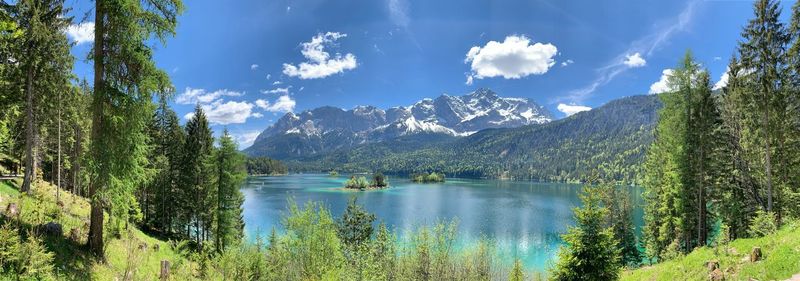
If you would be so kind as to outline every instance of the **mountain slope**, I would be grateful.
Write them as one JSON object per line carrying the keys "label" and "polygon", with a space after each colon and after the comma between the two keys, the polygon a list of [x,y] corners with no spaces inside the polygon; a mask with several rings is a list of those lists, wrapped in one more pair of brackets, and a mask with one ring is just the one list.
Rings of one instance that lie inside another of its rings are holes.
{"label": "mountain slope", "polygon": [[559,181],[583,180],[592,172],[597,171],[601,177],[631,183],[635,182],[645,152],[653,138],[652,132],[660,103],[656,96],[634,96],[616,100],[598,108],[549,123],[524,126],[515,128],[487,129],[465,137],[455,138],[444,138],[413,145],[414,148],[399,148],[393,143],[376,143],[360,145],[351,149],[340,149],[335,152],[311,158],[298,159],[287,163],[292,170],[317,170],[338,169],[344,171],[362,171],[379,170],[387,173],[404,174],[425,171],[442,171],[450,176],[508,178]]}
{"label": "mountain slope", "polygon": [[543,107],[528,99],[516,98],[504,98],[487,89],[479,89],[474,92],[463,96],[455,96],[443,95],[435,99],[424,99],[408,107],[395,107],[384,110],[369,106],[361,106],[348,110],[328,106],[305,111],[299,114],[288,113],[259,135],[252,146],[243,151],[251,156],[267,156],[283,160],[303,158],[370,143],[375,143],[400,137],[418,134],[444,134],[452,136],[465,136],[487,128],[504,128],[546,123],[554,119],[552,115]]}

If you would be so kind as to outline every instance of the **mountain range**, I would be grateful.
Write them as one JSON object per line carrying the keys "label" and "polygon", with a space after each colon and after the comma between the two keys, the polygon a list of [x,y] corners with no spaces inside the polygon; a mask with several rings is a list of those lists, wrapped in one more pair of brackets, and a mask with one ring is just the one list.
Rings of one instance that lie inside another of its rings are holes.
{"label": "mountain range", "polygon": [[298,114],[287,113],[259,135],[252,146],[243,151],[252,156],[267,156],[283,160],[307,157],[365,144],[385,141],[399,137],[420,134],[442,134],[452,136],[468,136],[484,129],[497,128],[510,128],[533,124],[543,124],[554,120],[553,115],[545,108],[526,98],[505,98],[488,89],[479,89],[471,93],[461,96],[442,95],[435,99],[424,99],[409,106],[393,107],[385,110],[370,106],[359,106],[349,110],[327,106],[305,111]]}
{"label": "mountain range", "polygon": [[[597,108],[557,120],[542,108],[529,101],[523,105],[538,110],[535,118],[522,119],[519,111],[512,111],[507,118],[493,119],[473,128],[487,127],[474,132],[460,125],[473,119],[463,118],[446,121],[443,114],[432,114],[420,119],[413,114],[415,106],[426,104],[437,105],[436,100],[451,98],[470,101],[487,95],[490,99],[508,101],[487,90],[482,89],[461,97],[443,96],[429,102],[425,100],[405,109],[413,113],[406,120],[425,120],[425,124],[434,124],[450,130],[430,130],[426,127],[400,134],[383,134],[387,124],[375,125],[357,141],[340,129],[320,134],[323,130],[293,132],[278,134],[274,125],[260,135],[261,143],[245,150],[249,155],[268,156],[280,159],[293,171],[323,171],[358,172],[381,171],[388,174],[406,175],[419,172],[434,171],[457,177],[477,177],[556,181],[585,181],[592,176],[632,184],[637,183],[645,153],[653,139],[653,131],[661,104],[657,95],[635,96],[618,99]],[[311,142],[295,143],[300,139],[315,139],[328,145],[329,150],[317,150],[312,153],[282,152],[281,148],[302,147]],[[315,124],[335,124],[336,120],[306,119]],[[339,110],[335,112],[356,112],[358,108],[351,111]],[[283,127],[283,130],[292,130],[297,127]],[[371,138],[382,133],[381,138]],[[526,101],[512,98],[511,101]],[[350,126],[359,125],[350,121]]]}

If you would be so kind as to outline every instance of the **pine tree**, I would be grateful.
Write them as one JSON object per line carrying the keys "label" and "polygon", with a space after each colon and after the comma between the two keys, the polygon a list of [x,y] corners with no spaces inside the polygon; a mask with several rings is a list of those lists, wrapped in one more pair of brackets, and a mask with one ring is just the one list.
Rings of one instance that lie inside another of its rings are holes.
{"label": "pine tree", "polygon": [[113,214],[125,219],[132,206],[133,189],[142,181],[146,159],[147,136],[144,129],[152,116],[152,95],[172,92],[169,79],[166,73],[155,66],[150,40],[154,38],[164,42],[168,36],[174,34],[178,15],[184,10],[180,0],[96,0],[94,10],[95,25],[93,55],[94,69],[92,109],[91,149],[92,155],[92,179],[89,190],[91,205],[90,226],[88,244],[94,255],[103,257],[104,250],[103,228],[104,209],[110,208]]}
{"label": "pine tree", "polygon": [[790,39],[783,24],[780,20],[780,8],[777,1],[769,0],[759,0],[754,5],[755,18],[751,19],[742,32],[743,40],[739,47],[743,68],[752,71],[752,87],[746,96],[744,102],[750,104],[757,114],[756,119],[749,122],[749,129],[758,134],[759,143],[764,147],[759,154],[763,155],[763,163],[764,170],[763,179],[765,190],[766,203],[763,207],[769,212],[774,210],[776,191],[775,183],[780,187],[783,183],[781,177],[776,178],[774,174],[781,175],[788,172],[784,168],[786,159],[780,153],[776,154],[775,149],[781,150],[785,149],[785,135],[783,123],[787,114],[784,109],[787,103],[784,90],[781,83],[785,75],[785,48]]}
{"label": "pine tree", "polygon": [[608,210],[602,206],[601,195],[599,191],[589,186],[585,186],[580,195],[583,206],[579,208],[574,209],[576,225],[570,228],[567,233],[562,236],[567,245],[559,251],[557,265],[551,273],[554,280],[616,280],[621,269],[620,256],[620,251],[617,247],[618,243],[615,239],[611,228],[605,227],[605,223]]}
{"label": "pine tree", "polygon": [[369,240],[373,232],[373,223],[376,218],[374,214],[367,212],[362,206],[357,204],[357,198],[354,196],[349,199],[348,204],[341,218],[337,222],[337,233],[341,241],[347,246],[355,246]]}
{"label": "pine tree", "polygon": [[244,224],[242,214],[242,205],[245,199],[239,189],[247,176],[245,168],[245,157],[238,151],[238,147],[226,129],[219,141],[219,147],[216,152],[217,186],[218,200],[217,204],[216,225],[216,245],[218,251],[222,251],[227,247],[240,242],[243,236],[243,230]]}
{"label": "pine tree", "polygon": [[519,258],[516,258],[514,262],[513,268],[509,274],[508,280],[511,281],[523,281],[525,280],[525,276],[521,262]]}
{"label": "pine tree", "polygon": [[179,209],[183,212],[183,220],[187,238],[192,239],[199,244],[208,239],[207,233],[212,226],[212,220],[215,213],[217,187],[213,183],[215,174],[213,154],[214,150],[212,133],[209,127],[208,121],[202,108],[198,104],[192,117],[185,126],[187,136],[184,143],[181,178],[181,191],[179,195],[181,202]]}
{"label": "pine tree", "polygon": [[68,26],[71,19],[65,16],[66,11],[63,5],[63,0],[54,0],[38,1],[24,0],[17,3],[11,9],[11,15],[17,26],[22,31],[22,35],[15,38],[20,41],[13,45],[11,55],[15,60],[19,60],[19,70],[11,81],[18,81],[20,84],[17,89],[21,89],[21,93],[24,97],[25,161],[25,174],[21,191],[30,193],[31,185],[35,179],[41,157],[40,142],[42,115],[46,113],[49,106],[53,106],[54,98],[60,91],[64,91],[69,84],[73,61],[68,40],[62,31]]}

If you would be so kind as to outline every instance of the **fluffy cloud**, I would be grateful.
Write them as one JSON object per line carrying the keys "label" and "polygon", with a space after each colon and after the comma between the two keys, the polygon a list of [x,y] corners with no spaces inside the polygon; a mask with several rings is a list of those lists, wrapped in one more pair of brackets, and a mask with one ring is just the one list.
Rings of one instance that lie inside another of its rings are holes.
{"label": "fluffy cloud", "polygon": [[184,92],[179,95],[176,99],[176,103],[181,104],[193,104],[197,103],[202,104],[208,104],[213,102],[222,97],[227,96],[241,96],[244,94],[240,92],[230,91],[226,89],[223,89],[212,92],[208,92],[204,89],[195,89],[187,87]]}
{"label": "fluffy cloud", "polygon": [[[476,46],[472,47],[466,55],[465,63],[471,63],[471,73],[469,77],[479,78],[478,79],[501,76],[506,79],[516,79],[531,75],[540,75],[546,73],[555,63],[553,58],[557,53],[556,45],[537,43],[532,44],[530,39],[524,36],[511,35],[513,36],[507,36],[503,42],[489,41],[484,47]],[[468,77],[468,82],[472,80]]]}
{"label": "fluffy cloud", "polygon": [[567,60],[562,62],[561,61],[561,66],[564,67],[574,63],[574,61],[570,59]]}
{"label": "fluffy cloud", "polygon": [[84,23],[69,25],[66,30],[66,34],[77,44],[80,45],[80,44],[93,42],[94,38],[94,22],[84,22]]}
{"label": "fluffy cloud", "polygon": [[649,94],[657,94],[670,91],[671,90],[668,82],[669,78],[673,73],[673,69],[666,69],[662,71],[662,74],[659,80],[651,85],[650,87]]}
{"label": "fluffy cloud", "polygon": [[265,100],[261,99],[256,100],[255,103],[256,106],[270,112],[293,112],[296,105],[296,102],[291,97],[287,95],[283,95],[278,98],[273,104]]}
{"label": "fluffy cloud", "polygon": [[[275,81],[271,84],[274,85],[279,85],[284,84],[280,81]],[[268,78],[269,80],[269,75]]]}
{"label": "fluffy cloud", "polygon": [[238,124],[245,123],[248,118],[253,116],[252,115],[253,104],[246,102],[239,102],[233,101],[223,102],[218,100],[211,104],[202,106],[202,107],[206,114],[209,121],[213,124],[225,125],[228,124]]}
{"label": "fluffy cloud", "polygon": [[728,68],[726,68],[725,72],[721,75],[720,80],[715,83],[712,89],[714,90],[718,90],[721,89],[727,85],[729,78],[729,73],[730,69]]}
{"label": "fluffy cloud", "polygon": [[641,55],[639,52],[637,52],[631,55],[626,55],[626,59],[624,60],[624,64],[629,67],[634,68],[638,67],[642,67],[646,65],[646,61]]}
{"label": "fluffy cloud", "polygon": [[356,58],[352,53],[348,53],[343,56],[338,53],[332,56],[325,50],[325,46],[335,43],[336,40],[348,36],[346,34],[335,32],[328,32],[324,34],[320,33],[313,37],[311,41],[303,43],[301,52],[308,62],[302,62],[297,66],[286,63],[283,64],[283,73],[291,77],[298,77],[302,79],[311,79],[322,78],[356,68],[357,64]]}
{"label": "fluffy cloud", "polygon": [[252,64],[250,67],[251,70],[255,70],[259,68],[259,65],[257,64]]}
{"label": "fluffy cloud", "polygon": [[291,86],[287,87],[281,88],[277,88],[269,90],[261,90],[260,92],[263,94],[281,94],[285,95],[289,94],[289,88],[291,88]]}
{"label": "fluffy cloud", "polygon": [[580,105],[575,105],[573,104],[569,105],[561,103],[557,107],[558,110],[564,113],[568,116],[570,116],[574,114],[579,112],[591,110],[593,108],[589,107]]}

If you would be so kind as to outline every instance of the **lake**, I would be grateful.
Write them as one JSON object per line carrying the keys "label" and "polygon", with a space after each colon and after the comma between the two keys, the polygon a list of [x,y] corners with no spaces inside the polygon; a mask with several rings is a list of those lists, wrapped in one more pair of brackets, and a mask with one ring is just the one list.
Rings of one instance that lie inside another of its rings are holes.
{"label": "lake", "polygon": [[[561,241],[560,236],[574,223],[572,209],[580,204],[578,196],[581,186],[576,184],[467,179],[448,179],[444,184],[418,184],[404,178],[388,177],[392,188],[372,191],[346,191],[341,189],[348,176],[333,177],[323,174],[294,174],[284,176],[249,177],[242,191],[246,200],[243,204],[246,236],[251,240],[258,234],[266,237],[274,226],[279,232],[281,217],[286,211],[288,198],[293,198],[301,206],[309,200],[323,202],[337,218],[344,210],[350,196],[357,196],[358,202],[401,235],[421,225],[430,225],[443,220],[458,220],[459,243],[466,244],[483,237],[493,240],[501,261],[510,262],[518,256],[529,269],[544,270],[554,261]],[[641,188],[627,187],[628,191],[635,206],[634,221],[638,230],[642,225]]]}

